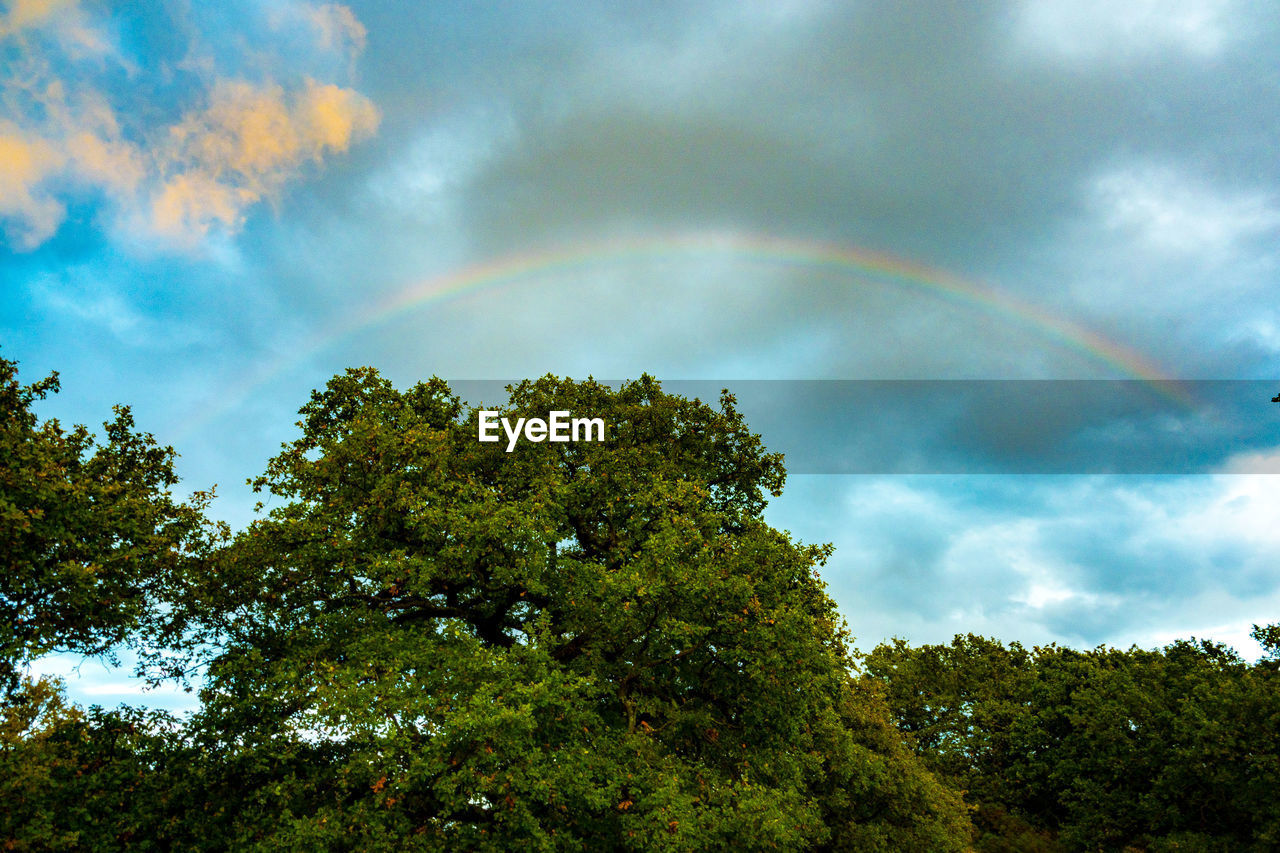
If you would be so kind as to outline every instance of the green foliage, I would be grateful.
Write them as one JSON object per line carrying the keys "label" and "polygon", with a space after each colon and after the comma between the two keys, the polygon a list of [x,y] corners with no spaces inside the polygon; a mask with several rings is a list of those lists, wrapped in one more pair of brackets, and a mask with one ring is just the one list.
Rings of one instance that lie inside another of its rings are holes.
{"label": "green foliage", "polygon": [[1280,623],[1264,626],[1254,625],[1251,634],[1252,638],[1262,646],[1267,660],[1272,663],[1280,662]]}
{"label": "green foliage", "polygon": [[880,646],[867,659],[868,674],[883,681],[896,720],[914,737],[919,753],[975,805],[980,849],[1108,850],[1151,849],[1264,851],[1277,848],[1280,813],[1272,795],[1280,783],[1280,692],[1275,669],[1265,664],[1250,667],[1227,648],[1207,642],[1179,641],[1160,651],[1100,649],[1082,652],[1053,646],[1028,651],[970,635],[943,646],[908,647],[900,641]]}
{"label": "green foliage", "polygon": [[86,712],[66,705],[58,681],[24,679],[19,689],[10,693],[0,708],[0,848],[8,850],[137,850],[168,849],[165,841],[180,838],[198,792],[191,790],[187,754],[176,735],[176,723],[165,714],[125,708],[109,712],[95,706]]}
{"label": "green foliage", "polygon": [[[607,421],[603,443],[478,443],[477,415],[435,378],[400,393],[370,368],[336,377],[301,409],[300,433],[254,482],[271,511],[233,539],[202,516],[209,495],[174,502],[173,452],[136,429],[123,408],[98,445],[85,429],[38,421],[31,406],[57,387],[56,377],[21,387],[13,363],[0,359],[0,678],[0,847],[19,850],[214,849],[626,850],[789,849],[872,851],[1260,851],[1280,849],[1280,626],[1254,626],[1267,657],[1252,666],[1218,644],[1182,640],[1159,651],[1023,647],[969,635],[942,646],[880,645],[857,671],[845,629],[815,572],[831,548],[798,543],[762,522],[764,503],[784,486],[783,466],[748,429],[727,392],[715,406],[668,395],[649,377],[620,388],[548,377],[512,387],[504,414],[511,419],[565,410]],[[200,713],[181,724],[162,713],[68,707],[56,681],[21,679],[24,663],[53,649],[100,655],[128,641],[157,679],[206,668]]]}
{"label": "green foliage", "polygon": [[779,457],[765,453],[725,394],[718,408],[666,394],[648,377],[619,389],[549,378],[513,386],[506,416],[544,416],[556,408],[605,418],[610,433],[605,443],[519,444],[514,451],[477,441],[477,418],[436,379],[399,393],[371,369],[336,377],[302,409],[302,437],[284,448],[254,485],[272,494],[273,510],[235,539],[192,600],[188,618],[219,634],[222,651],[209,667],[200,726],[232,763],[248,761],[268,771],[242,777],[250,789],[239,805],[245,843],[293,846],[413,846],[423,849],[654,849],[794,848],[829,844],[846,849],[962,849],[969,832],[957,799],[931,779],[898,740],[878,700],[850,684],[845,630],[814,572],[830,548],[800,545],[759,520],[767,492],[777,494],[785,478]]}
{"label": "green foliage", "polygon": [[99,656],[127,638],[146,621],[160,623],[160,601],[209,541],[203,510],[211,495],[197,493],[189,504],[175,502],[168,489],[176,483],[173,448],[159,447],[150,434],[136,432],[129,408],[116,407],[114,420],[104,425],[106,441],[99,445],[83,425],[64,432],[56,420],[39,421],[31,405],[59,388],[56,373],[27,387],[18,383],[16,363],[0,358],[0,689],[15,689],[23,663],[54,650]]}

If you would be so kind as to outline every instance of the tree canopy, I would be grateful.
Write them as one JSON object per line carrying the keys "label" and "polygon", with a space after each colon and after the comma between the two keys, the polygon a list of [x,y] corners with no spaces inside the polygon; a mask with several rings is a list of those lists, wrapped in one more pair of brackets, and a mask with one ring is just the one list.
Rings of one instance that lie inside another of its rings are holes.
{"label": "tree canopy", "polygon": [[[211,846],[505,849],[964,849],[969,827],[959,796],[938,783],[901,741],[876,690],[854,680],[846,630],[815,572],[831,549],[798,543],[760,519],[768,495],[778,495],[785,477],[780,457],[766,452],[725,393],[716,406],[667,394],[649,377],[615,390],[603,384],[546,378],[513,386],[502,412],[514,418],[567,410],[606,420],[606,442],[504,446],[477,442],[477,414],[435,379],[399,392],[370,368],[335,377],[301,409],[300,436],[283,448],[253,485],[267,495],[271,510],[228,543],[160,577],[170,652],[207,663],[200,714],[171,740],[167,809],[196,778],[211,804],[188,813]],[[175,832],[148,807],[155,832]],[[163,473],[170,457],[153,458],[153,471]]]}
{"label": "tree canopy", "polygon": [[[427,848],[509,849],[514,846],[667,849],[806,846],[872,833],[886,844],[917,835],[941,846],[961,844],[964,820],[956,799],[926,777],[905,751],[874,752],[852,718],[891,744],[884,715],[868,714],[850,684],[845,630],[814,572],[830,549],[799,544],[761,522],[766,495],[782,489],[783,466],[746,427],[727,393],[716,407],[667,395],[648,377],[615,391],[602,384],[546,378],[513,386],[503,415],[533,417],[561,409],[603,418],[610,432],[605,442],[519,444],[514,451],[477,441],[477,416],[436,379],[399,393],[371,369],[336,377],[302,409],[301,433],[253,484],[271,495],[274,508],[221,554],[191,613],[220,634],[204,692],[206,725],[230,742],[325,753],[323,769],[297,781],[305,807],[282,801],[278,810],[296,817],[269,830],[290,843],[323,838],[339,823],[373,843],[413,837]],[[876,821],[850,810],[825,783],[840,774],[885,802]],[[867,766],[893,761],[916,781],[915,789],[877,787]]]}
{"label": "tree canopy", "polygon": [[[967,634],[941,646],[886,643],[860,656],[817,574],[832,549],[799,541],[763,521],[764,506],[785,484],[783,464],[748,428],[727,391],[713,404],[668,394],[649,376],[621,387],[549,377],[511,386],[499,412],[512,420],[566,410],[608,423],[603,442],[478,442],[479,413],[436,378],[400,391],[369,367],[336,376],[301,408],[297,434],[251,483],[264,496],[259,519],[235,535],[205,518],[209,494],[175,500],[174,452],[136,429],[128,409],[119,408],[103,439],[38,418],[32,407],[57,387],[57,376],[23,387],[13,362],[0,360],[0,792],[0,843],[5,849],[834,850],[879,851],[1269,851],[1280,847],[1280,625],[1254,626],[1265,657],[1252,665],[1219,644],[1190,640],[1153,650],[1030,648]],[[31,659],[53,650],[106,655],[123,642],[154,681],[199,674],[201,708],[185,720],[142,709],[70,706],[56,680],[25,675]]]}
{"label": "tree canopy", "polygon": [[[981,850],[1143,850],[1270,851],[1280,845],[1280,812],[1274,794],[1280,784],[1280,681],[1270,660],[1251,666],[1228,648],[1205,641],[1181,640],[1159,650],[1101,648],[1083,651],[1053,646],[1030,649],[967,634],[946,645],[911,647],[900,641],[879,646],[867,659],[867,673],[885,686],[894,716],[933,770],[960,789],[974,806]],[[1265,645],[1279,626],[1255,629],[1255,637]]]}
{"label": "tree canopy", "polygon": [[99,443],[83,425],[66,432],[55,419],[40,421],[31,407],[59,387],[57,373],[27,386],[18,383],[16,362],[0,358],[0,553],[0,687],[9,692],[17,687],[21,665],[53,650],[100,656],[132,636],[144,624],[159,621],[162,600],[172,593],[174,581],[205,553],[215,531],[203,514],[211,494],[196,493],[189,503],[175,501],[169,489],[176,484],[173,448],[159,446],[150,434],[137,431],[129,408],[116,406],[114,419],[104,425],[105,441]]}

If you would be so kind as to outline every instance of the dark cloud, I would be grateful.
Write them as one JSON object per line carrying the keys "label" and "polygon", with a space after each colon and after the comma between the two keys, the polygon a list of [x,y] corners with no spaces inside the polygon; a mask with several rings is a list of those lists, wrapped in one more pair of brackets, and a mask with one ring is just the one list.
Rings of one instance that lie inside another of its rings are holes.
{"label": "dark cloud", "polygon": [[[1276,34],[1260,8],[1233,5],[1217,16],[1189,11],[1172,24],[1098,13],[1092,29],[1058,7],[970,4],[945,11],[900,5],[856,8],[813,3],[770,17],[734,4],[706,4],[683,16],[566,4],[534,21],[513,8],[466,15],[445,7],[408,14],[399,6],[356,7],[375,44],[361,67],[379,103],[413,104],[389,115],[383,154],[391,158],[377,204],[337,203],[348,217],[319,224],[344,249],[325,266],[338,269],[367,253],[426,272],[552,245],[579,245],[617,235],[703,228],[757,231],[879,247],[997,285],[1151,355],[1175,374],[1219,378],[1274,357],[1274,341],[1255,324],[1256,298],[1274,272],[1265,230],[1216,260],[1187,240],[1178,251],[1144,243],[1142,233],[1163,221],[1171,204],[1239,223],[1238,206],[1273,211],[1277,168],[1269,149],[1280,93],[1257,64]],[[1047,341],[998,327],[983,316],[898,293],[878,301],[852,280],[833,292],[830,277],[800,269],[785,277],[748,267],[734,271],[740,287],[768,292],[752,306],[773,325],[764,336],[825,337],[834,342],[815,351],[809,376],[1114,376]],[[717,326],[719,310],[681,304],[681,313],[701,310],[708,345],[742,364],[759,335],[745,322]],[[619,268],[608,313],[625,314],[664,288],[643,270]],[[629,374],[667,360],[668,342],[659,329],[640,323],[631,335]],[[571,285],[554,281],[521,297],[565,312],[564,325],[590,329],[557,296]],[[686,292],[715,292],[721,284],[694,267],[681,273]],[[1153,204],[1116,214],[1115,188],[1129,197],[1147,188]],[[532,353],[513,349],[513,360],[544,364],[535,334]],[[352,214],[370,225],[355,237],[343,233]],[[677,370],[699,370],[703,359],[692,354]],[[424,317],[420,334],[434,336],[439,327]],[[608,352],[587,355],[614,365]],[[1063,18],[1062,33],[1043,28]]]}

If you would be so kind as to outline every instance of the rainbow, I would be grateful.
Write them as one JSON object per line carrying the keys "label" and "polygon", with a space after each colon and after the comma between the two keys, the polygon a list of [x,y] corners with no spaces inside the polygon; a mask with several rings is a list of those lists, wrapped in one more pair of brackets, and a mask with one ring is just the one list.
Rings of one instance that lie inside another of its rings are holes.
{"label": "rainbow", "polygon": [[485,261],[411,284],[314,335],[287,356],[268,364],[234,388],[223,390],[215,404],[184,425],[182,435],[236,407],[257,388],[343,340],[401,317],[469,294],[516,285],[533,278],[578,269],[615,265],[637,260],[658,260],[702,257],[833,272],[890,283],[992,314],[1079,353],[1125,378],[1149,382],[1158,394],[1185,405],[1191,400],[1180,384],[1149,360],[1133,350],[1012,295],[960,279],[944,271],[876,251],[830,243],[739,232],[694,232],[621,238],[535,250]]}

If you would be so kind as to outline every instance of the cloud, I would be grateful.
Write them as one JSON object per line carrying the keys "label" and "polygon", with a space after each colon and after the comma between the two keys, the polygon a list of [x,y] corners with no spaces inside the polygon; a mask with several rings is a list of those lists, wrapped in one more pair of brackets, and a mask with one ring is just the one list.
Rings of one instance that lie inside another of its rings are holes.
{"label": "cloud", "polygon": [[[1272,523],[1280,508],[1274,477],[1232,475],[1179,477],[1023,477],[797,478],[769,511],[779,525],[806,530],[805,539],[834,542],[837,551],[823,574],[864,649],[894,634],[920,642],[946,641],[953,633],[972,631],[1033,643],[1151,645],[1194,634],[1238,642],[1252,624],[1272,621],[1280,598],[1280,530]],[[1241,470],[1255,470],[1246,459]]]}
{"label": "cloud", "polygon": [[115,193],[124,194],[130,193],[143,182],[147,174],[146,156],[136,147],[118,138],[104,137],[82,130],[66,139],[65,147],[79,178],[83,181],[103,187]]}
{"label": "cloud", "polygon": [[319,45],[326,49],[348,49],[356,53],[362,52],[366,42],[366,30],[348,7],[332,3],[304,8],[304,15],[317,32]]}
{"label": "cloud", "polygon": [[[121,47],[111,45],[106,21],[94,21],[72,0],[48,2],[23,1],[12,6],[0,30],[0,39],[20,58],[0,74],[0,99],[11,116],[0,128],[0,213],[12,242],[21,249],[35,248],[56,232],[71,200],[104,199],[118,222],[178,245],[193,246],[212,229],[235,233],[254,204],[277,197],[284,186],[314,165],[375,133],[380,113],[369,99],[355,90],[299,72],[307,58],[283,49],[276,60],[260,48],[253,55],[256,79],[240,68],[233,74],[218,74],[216,61],[192,45],[183,79],[196,85],[177,89],[170,84],[175,70],[158,63],[148,79]],[[328,68],[324,55],[336,51],[353,58],[364,45],[364,29],[346,6],[328,5],[292,7],[308,25],[309,40],[303,52],[315,53],[317,67]],[[154,104],[145,98],[149,87],[166,93],[169,100]],[[265,23],[268,42],[271,22],[243,22],[247,34]],[[85,46],[96,46],[93,56],[86,56]]]}
{"label": "cloud", "polygon": [[358,92],[308,79],[301,92],[287,93],[279,85],[257,86],[241,81],[219,83],[205,109],[189,114],[171,128],[165,170],[171,172],[152,196],[151,220],[156,230],[179,238],[204,235],[212,225],[238,229],[247,206],[274,194],[309,161],[320,162],[326,153],[346,151],[354,141],[371,135],[378,124],[378,110]]}
{"label": "cloud", "polygon": [[0,38],[43,30],[50,32],[55,38],[78,51],[100,52],[104,47],[100,37],[87,22],[78,0],[11,0],[8,13],[0,20]]}
{"label": "cloud", "polygon": [[1027,47],[1058,60],[1081,64],[1112,61],[1123,63],[1171,49],[1196,57],[1211,57],[1221,52],[1231,39],[1230,17],[1232,3],[1227,0],[1131,0],[1123,4],[1110,3],[1105,0],[1037,0],[1019,6],[1016,28],[1018,35]]}
{"label": "cloud", "polygon": [[[1274,375],[1274,355],[1280,348],[1278,316],[1271,295],[1280,261],[1275,245],[1280,232],[1280,193],[1267,165],[1248,156],[1212,158],[1199,151],[1174,154],[1174,146],[1159,154],[1128,151],[1079,177],[1073,214],[1048,231],[1033,259],[1027,252],[1024,277],[1058,284],[1058,304],[1081,313],[1084,325],[1100,330],[1123,329],[1133,347],[1143,350],[1170,373],[1184,377],[1261,377]],[[1227,150],[1244,150],[1249,142],[1228,124],[1213,128]]]}
{"label": "cloud", "polygon": [[64,215],[64,206],[42,187],[45,180],[59,170],[66,159],[65,155],[47,140],[27,136],[18,128],[9,123],[0,126],[0,215],[11,222],[19,246],[30,248],[40,244],[55,232]]}
{"label": "cloud", "polygon": [[[1195,364],[1222,351],[1198,346],[1203,334],[1225,330],[1223,294],[1187,243],[1166,252],[1141,219],[1116,213],[1125,184],[1098,182],[1124,174],[1191,216],[1202,199],[1231,226],[1257,200],[1266,214],[1273,152],[1264,145],[1276,101],[1241,51],[1228,50],[1211,63],[1171,46],[1143,67],[1103,63],[1083,69],[1054,62],[1010,61],[1012,3],[959,4],[923,16],[911,5],[813,3],[781,21],[739,4],[707,2],[678,17],[657,9],[613,11],[572,3],[530,15],[433,7],[408,21],[390,4],[361,7],[377,46],[360,66],[385,109],[396,112],[381,140],[386,156],[363,187],[331,181],[307,189],[324,195],[279,234],[276,277],[310,294],[319,286],[339,314],[344,285],[376,253],[380,288],[527,251],[694,230],[755,232],[879,249],[985,283],[1136,351],[1176,376],[1232,376],[1230,368]],[[665,371],[667,375],[850,377],[1114,377],[1113,368],[1002,319],[917,292],[827,270],[686,262],[655,272],[641,263],[621,261],[586,273],[542,276],[521,290],[521,309],[486,296],[421,312],[358,347],[362,360],[401,356],[461,375],[505,375],[524,370]],[[1264,29],[1246,10],[1226,6],[1217,20],[1225,33]],[[1229,230],[1220,244],[1206,225],[1202,246],[1253,247],[1268,235]],[[1126,9],[1096,13],[1098,32],[1124,31]],[[514,344],[477,351],[475,325]],[[630,317],[623,341],[601,318]],[[1243,112],[1238,102],[1249,88],[1262,90]],[[1240,153],[1220,169],[1212,158],[1219,152]],[[1183,299],[1207,303],[1188,314]]]}
{"label": "cloud", "polygon": [[99,705],[105,702],[147,706],[154,709],[164,709],[177,713],[193,711],[198,707],[197,696],[176,685],[168,685],[152,688],[141,679],[131,678],[129,674],[135,660],[132,654],[126,651],[120,654],[120,666],[111,665],[108,661],[68,654],[50,654],[31,662],[32,675],[63,679],[69,699],[82,706]]}
{"label": "cloud", "polygon": [[101,31],[93,25],[78,0],[11,0],[8,12],[0,20],[0,39],[15,38],[26,48],[39,43],[42,38],[52,41],[73,58],[99,56],[109,49]]}
{"label": "cloud", "polygon": [[1221,256],[1234,250],[1244,241],[1280,228],[1280,212],[1273,199],[1261,192],[1226,192],[1173,168],[1144,165],[1110,171],[1098,177],[1092,187],[1094,203],[1104,225],[1129,237],[1136,237],[1148,246],[1164,254],[1210,255]]}
{"label": "cloud", "polygon": [[43,24],[51,19],[56,12],[74,8],[77,0],[13,0],[9,5],[9,10],[0,24],[0,35],[6,35]]}
{"label": "cloud", "polygon": [[1228,474],[1247,475],[1271,475],[1280,474],[1280,448],[1237,455],[1226,462],[1223,467],[1223,472]]}

